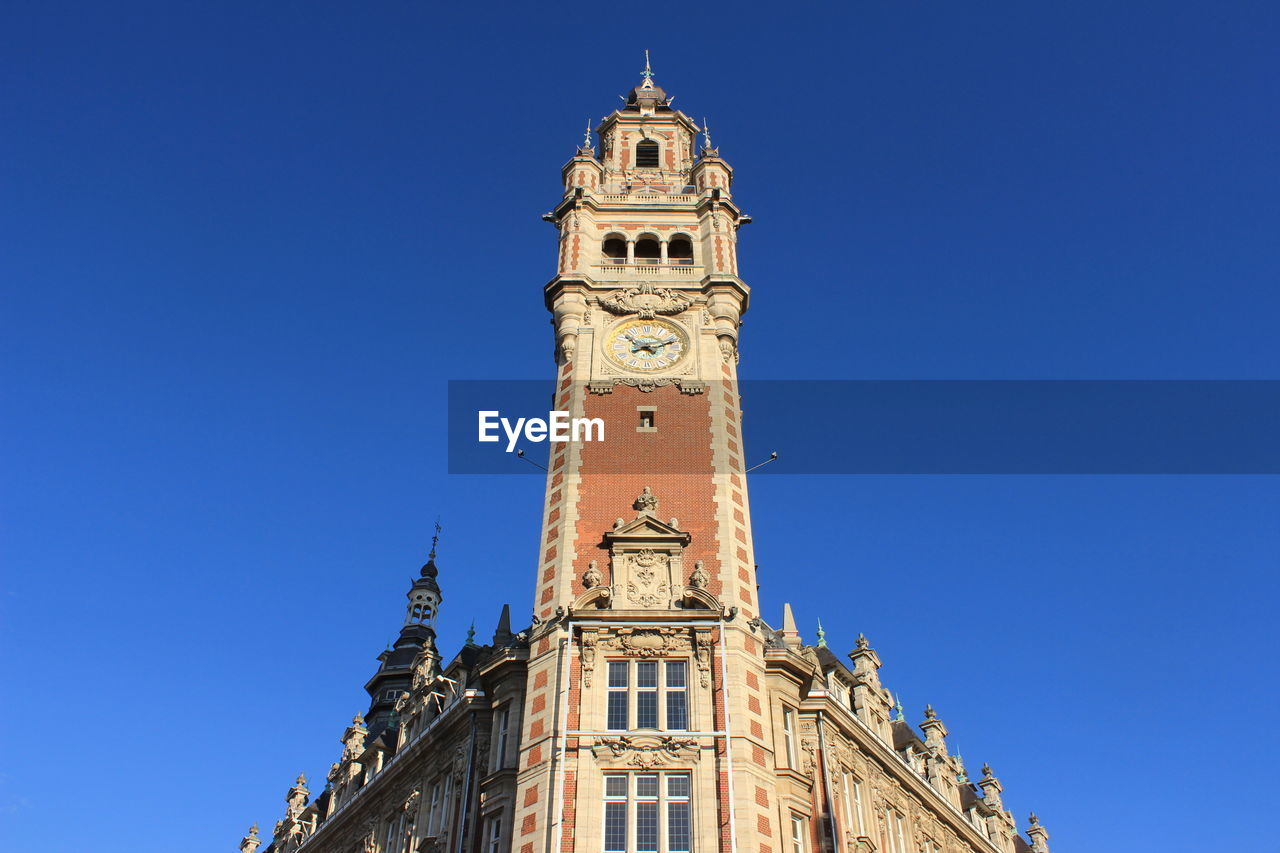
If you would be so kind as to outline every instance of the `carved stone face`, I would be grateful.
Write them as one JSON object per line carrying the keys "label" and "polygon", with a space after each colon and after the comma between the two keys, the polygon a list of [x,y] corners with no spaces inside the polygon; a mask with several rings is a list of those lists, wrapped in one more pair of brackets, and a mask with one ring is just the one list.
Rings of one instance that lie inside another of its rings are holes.
{"label": "carved stone face", "polygon": [[673,323],[663,320],[649,320],[628,322],[617,326],[606,341],[607,352],[616,364],[627,369],[646,372],[657,371],[674,366],[685,356],[688,347],[687,338],[683,330]]}

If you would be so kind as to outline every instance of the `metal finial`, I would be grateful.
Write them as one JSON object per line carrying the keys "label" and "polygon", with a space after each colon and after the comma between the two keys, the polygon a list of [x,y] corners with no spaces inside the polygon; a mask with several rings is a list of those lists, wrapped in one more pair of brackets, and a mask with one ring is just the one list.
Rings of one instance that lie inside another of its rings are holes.
{"label": "metal finial", "polygon": [[582,148],[593,148],[591,135],[592,133],[592,124],[590,118],[588,118],[584,135],[583,144]]}
{"label": "metal finial", "polygon": [[905,722],[905,717],[904,708],[899,694],[896,698],[895,707],[897,714],[896,720]]}
{"label": "metal finial", "polygon": [[649,51],[647,49],[644,51],[645,55],[645,67],[642,76],[644,80],[643,86],[647,88],[652,86],[652,81],[653,75],[650,63]]}
{"label": "metal finial", "polygon": [[703,122],[704,146],[704,150],[710,150],[713,148],[711,134],[707,118],[704,115]]}
{"label": "metal finial", "polygon": [[817,629],[816,633],[817,637],[817,646],[824,649],[827,645],[825,637],[825,631],[821,623],[820,618],[817,621]]}
{"label": "metal finial", "polygon": [[475,628],[475,624],[473,619],[468,630],[466,644],[468,646],[474,646]]}
{"label": "metal finial", "polygon": [[429,559],[435,559],[439,537],[442,527],[438,517],[433,528],[435,528],[435,532],[432,538],[432,547],[429,553]]}

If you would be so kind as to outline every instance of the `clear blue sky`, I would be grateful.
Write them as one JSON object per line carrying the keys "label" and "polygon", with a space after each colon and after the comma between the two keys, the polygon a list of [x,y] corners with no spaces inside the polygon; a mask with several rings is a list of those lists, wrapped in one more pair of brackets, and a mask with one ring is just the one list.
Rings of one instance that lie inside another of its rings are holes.
{"label": "clear blue sky", "polygon": [[[404,591],[442,515],[443,644],[456,648],[472,618],[487,637],[503,599],[529,612],[542,487],[538,477],[447,477],[444,447],[446,379],[549,377],[551,340],[539,289],[553,272],[555,231],[538,219],[559,198],[558,174],[588,117],[601,118],[637,80],[645,47],[676,105],[711,120],[718,146],[738,171],[737,197],[756,221],[742,235],[742,271],[755,290],[740,367],[745,378],[1279,378],[1280,174],[1277,166],[1280,12],[1273,2],[689,4],[188,3],[47,3],[0,11],[0,278],[4,292],[3,684],[10,732],[0,784],[0,848],[48,851],[230,851],[251,820],[270,828],[298,771],[322,777],[383,645],[398,630]],[[1271,835],[1278,694],[1273,660],[1280,477],[759,476],[751,487],[764,600],[774,617],[790,597],[809,639],[818,616],[839,652],[865,631],[914,719],[932,702],[972,767],[991,762],[1020,821],[1036,809],[1060,851],[1258,850]]]}

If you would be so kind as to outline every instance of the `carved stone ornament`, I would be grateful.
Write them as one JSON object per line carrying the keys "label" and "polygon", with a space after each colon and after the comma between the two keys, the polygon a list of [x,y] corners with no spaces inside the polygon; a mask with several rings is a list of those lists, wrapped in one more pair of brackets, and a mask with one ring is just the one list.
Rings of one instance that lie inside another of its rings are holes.
{"label": "carved stone ornament", "polygon": [[641,282],[638,286],[617,292],[600,300],[601,307],[616,315],[637,314],[640,319],[653,319],[656,314],[671,315],[682,313],[692,305],[689,299],[667,288],[655,288],[651,282]]}
{"label": "carved stone ornament", "polygon": [[597,566],[597,562],[593,560],[589,562],[588,570],[583,574],[582,582],[585,589],[590,589],[601,584],[603,580],[603,576]]}
{"label": "carved stone ornament", "polygon": [[629,555],[629,580],[626,587],[628,602],[643,608],[652,608],[670,601],[670,587],[668,582],[670,557],[664,553],[658,553],[650,549],[645,549]]}
{"label": "carved stone ornament", "polygon": [[677,628],[621,628],[613,634],[599,638],[598,644],[607,650],[631,657],[656,657],[665,656],[677,652],[688,652],[691,647],[691,641],[687,632]]}
{"label": "carved stone ornament", "polygon": [[705,689],[710,687],[711,658],[714,641],[709,631],[697,631],[693,648],[697,667],[699,671],[701,687]]}
{"label": "carved stone ornament", "polygon": [[689,585],[696,588],[705,589],[710,580],[710,578],[704,567],[704,562],[700,560],[695,563],[695,568],[689,579]]}
{"label": "carved stone ornament", "polygon": [[679,761],[683,752],[691,751],[696,755],[698,747],[696,739],[692,738],[677,739],[671,736],[663,736],[655,743],[641,742],[627,736],[621,736],[615,739],[603,739],[598,742],[610,751],[614,759],[624,760],[627,765],[643,769],[664,766],[672,761]]}

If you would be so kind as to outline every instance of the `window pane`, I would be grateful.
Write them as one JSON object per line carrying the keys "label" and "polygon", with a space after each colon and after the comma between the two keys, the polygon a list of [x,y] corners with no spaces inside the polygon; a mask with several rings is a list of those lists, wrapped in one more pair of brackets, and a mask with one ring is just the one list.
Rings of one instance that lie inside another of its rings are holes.
{"label": "window pane", "polygon": [[628,687],[628,675],[626,662],[609,662],[608,677],[609,687]]}
{"label": "window pane", "polygon": [[648,687],[650,688],[657,687],[657,662],[641,662],[636,664],[637,687],[643,688]]}
{"label": "window pane", "polygon": [[690,804],[685,800],[684,802],[671,802],[667,804],[668,825],[667,830],[668,844],[666,848],[670,851],[690,851],[691,829]]}
{"label": "window pane", "polygon": [[666,686],[670,688],[682,688],[686,686],[686,664],[683,662],[668,662],[666,665]]}
{"label": "window pane", "polygon": [[650,801],[636,803],[636,850],[642,853],[655,853],[658,849],[658,803]]}
{"label": "window pane", "polygon": [[637,728],[658,728],[657,709],[657,692],[638,692],[636,696],[637,704],[637,717],[636,724]]}
{"label": "window pane", "polygon": [[607,729],[612,730],[624,730],[628,728],[627,711],[627,692],[611,692],[608,697]]}
{"label": "window pane", "polygon": [[690,780],[688,776],[682,775],[668,775],[667,780],[667,792],[669,797],[676,798],[687,798],[690,793]]}
{"label": "window pane", "polygon": [[686,694],[682,692],[668,692],[666,696],[666,709],[667,715],[666,728],[676,730],[684,730],[688,728],[686,702]]}
{"label": "window pane", "polygon": [[627,794],[627,777],[624,775],[610,775],[605,777],[605,795],[611,797],[625,797]]}
{"label": "window pane", "polygon": [[641,775],[636,777],[636,793],[638,797],[657,797],[658,793],[658,777],[655,775]]}
{"label": "window pane", "polygon": [[606,802],[605,807],[604,851],[625,851],[627,834],[626,817],[627,806],[625,802]]}

